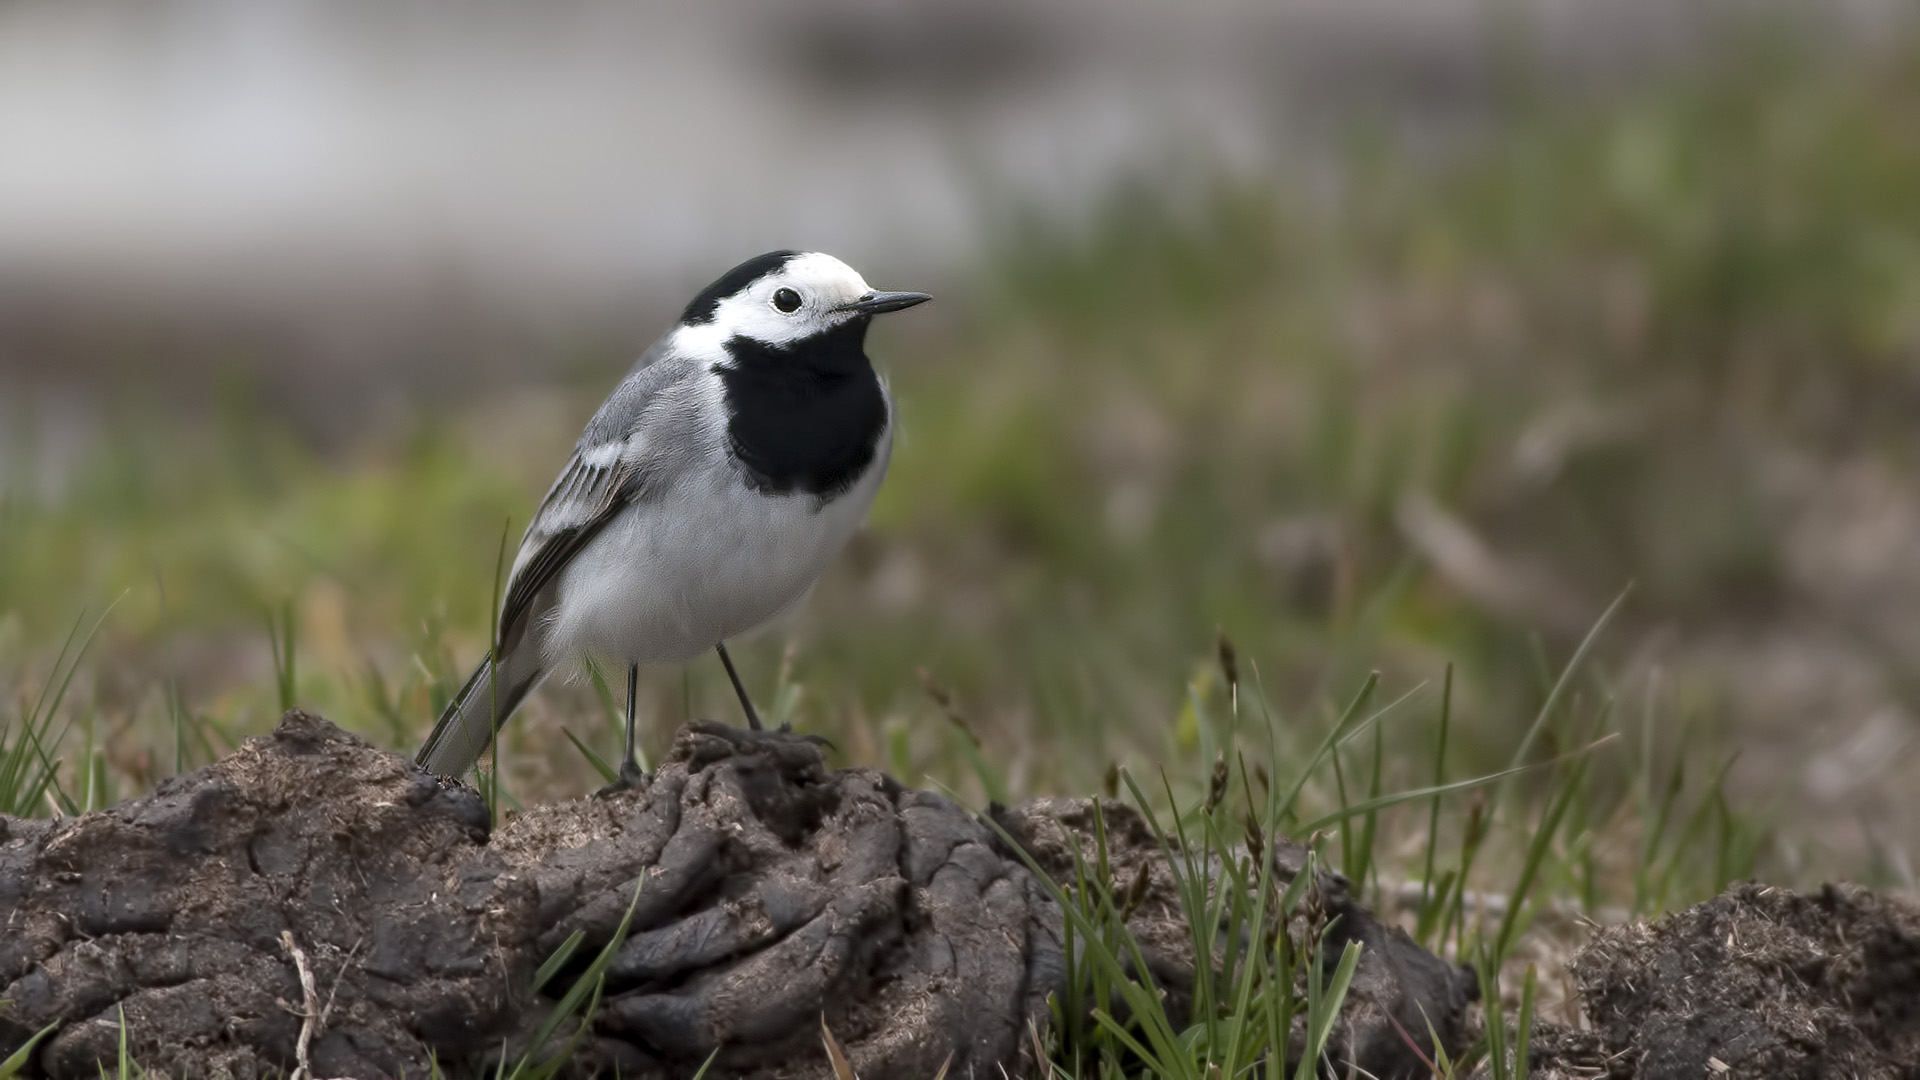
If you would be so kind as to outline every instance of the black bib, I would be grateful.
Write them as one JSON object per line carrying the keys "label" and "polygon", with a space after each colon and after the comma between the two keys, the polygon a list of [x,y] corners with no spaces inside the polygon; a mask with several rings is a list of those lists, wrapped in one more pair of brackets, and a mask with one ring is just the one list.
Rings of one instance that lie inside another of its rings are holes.
{"label": "black bib", "polygon": [[723,380],[730,410],[729,437],[754,489],[765,494],[806,493],[826,501],[845,493],[873,464],[880,437],[888,424],[887,405],[878,380],[864,351],[865,318],[857,318],[825,334],[778,348],[744,337],[731,338],[725,346],[734,363],[714,368]]}

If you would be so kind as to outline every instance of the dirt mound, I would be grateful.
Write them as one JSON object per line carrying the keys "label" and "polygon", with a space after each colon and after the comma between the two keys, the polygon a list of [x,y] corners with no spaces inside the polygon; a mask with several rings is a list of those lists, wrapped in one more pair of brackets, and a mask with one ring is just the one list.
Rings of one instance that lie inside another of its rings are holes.
{"label": "dirt mound", "polygon": [[1811,894],[1748,883],[1694,907],[1651,923],[1602,929],[1575,959],[1573,969],[1593,1031],[1542,1030],[1530,1045],[1534,1076],[1662,1079],[1718,1076],[1788,1078],[1920,1076],[1920,907],[1855,886],[1830,886]]}
{"label": "dirt mound", "polygon": [[[1045,1022],[1047,996],[1062,985],[1061,915],[1041,882],[981,819],[937,794],[908,789],[870,769],[827,770],[817,745],[801,737],[691,724],[645,790],[546,806],[512,818],[490,834],[485,807],[471,790],[425,774],[324,721],[298,711],[230,757],[103,813],[52,822],[0,817],[0,1060],[50,1024],[26,1075],[93,1078],[124,1037],[149,1072],[242,1078],[293,1074],[311,1064],[310,1076],[490,1075],[503,1049],[510,1058],[534,1044],[557,1000],[610,940],[632,905],[630,935],[616,949],[595,1014],[570,1051],[568,1075],[689,1076],[715,1054],[711,1075],[801,1077],[831,1075],[819,1036],[824,1019],[864,1079],[1033,1073],[1028,1022]],[[1412,1077],[1417,1063],[1389,1018],[1424,1034],[1429,1018],[1451,1054],[1465,1042],[1471,981],[1378,922],[1333,877],[1319,884],[1341,932],[1329,935],[1330,955],[1352,937],[1365,941],[1348,1024],[1332,1053],[1373,1075]],[[1158,840],[1124,807],[1104,806],[1107,840],[1116,867],[1157,867],[1131,924],[1150,967],[1176,999],[1192,985],[1191,939]],[[996,812],[1048,866],[1078,845],[1092,852],[1095,806],[1087,800],[1042,800]],[[539,992],[534,973],[577,932],[578,949]]]}

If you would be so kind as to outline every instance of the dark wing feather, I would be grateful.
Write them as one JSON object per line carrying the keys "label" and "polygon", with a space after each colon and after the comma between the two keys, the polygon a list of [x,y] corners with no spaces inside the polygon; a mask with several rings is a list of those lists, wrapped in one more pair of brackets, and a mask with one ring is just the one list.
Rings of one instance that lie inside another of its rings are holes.
{"label": "dark wing feather", "polygon": [[517,643],[540,596],[567,564],[623,507],[642,498],[649,477],[663,467],[657,456],[649,462],[627,452],[662,394],[673,385],[698,374],[703,366],[690,357],[670,352],[671,333],[653,344],[589,422],[573,455],[539,507],[520,546],[501,611],[499,644],[506,650]]}
{"label": "dark wing feather", "polygon": [[641,471],[638,463],[622,461],[608,466],[588,466],[577,453],[538,509],[523,542],[502,608],[499,626],[502,647],[517,643],[536,599],[578,552],[627,504],[637,496]]}

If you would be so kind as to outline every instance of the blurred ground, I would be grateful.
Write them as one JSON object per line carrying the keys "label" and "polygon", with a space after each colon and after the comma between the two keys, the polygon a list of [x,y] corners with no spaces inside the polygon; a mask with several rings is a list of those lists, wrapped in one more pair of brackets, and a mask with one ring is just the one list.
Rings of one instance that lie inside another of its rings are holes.
{"label": "blurred ground", "polygon": [[[1437,681],[1456,664],[1452,773],[1503,766],[1559,666],[1618,592],[1634,586],[1572,713],[1624,731],[1595,784],[1622,790],[1669,774],[1711,806],[1723,766],[1732,808],[1699,818],[1701,836],[1776,821],[1762,856],[1782,878],[1837,873],[1903,881],[1920,834],[1920,583],[1914,431],[1920,388],[1920,54],[1896,4],[1371,2],[1258,5],[741,5],[662,15],[606,4],[449,18],[438,6],[180,3],[90,10],[25,3],[0,14],[0,681],[31,698],[76,616],[121,597],[78,681],[72,755],[138,785],[267,726],[275,710],[268,617],[290,603],[298,629],[298,697],[393,745],[409,744],[481,649],[502,520],[521,523],[596,401],[693,288],[746,253],[790,243],[836,251],[885,286],[934,289],[941,301],[875,336],[900,402],[904,438],[872,526],[796,618],[746,650],[750,677],[847,755],[979,795],[1095,788],[1109,762],[1204,767],[1221,698],[1212,640],[1224,628],[1289,724],[1311,729],[1375,666],[1393,693],[1429,685],[1393,728],[1392,786],[1429,783]],[[545,691],[512,731],[516,791],[529,800],[593,783],[560,728],[607,743],[588,689]],[[661,738],[685,714],[731,715],[718,670],[649,673],[647,712]],[[1594,820],[1587,871],[1641,859],[1639,825]],[[955,712],[1002,774],[981,772]],[[949,709],[923,691],[919,669],[953,692]]]}

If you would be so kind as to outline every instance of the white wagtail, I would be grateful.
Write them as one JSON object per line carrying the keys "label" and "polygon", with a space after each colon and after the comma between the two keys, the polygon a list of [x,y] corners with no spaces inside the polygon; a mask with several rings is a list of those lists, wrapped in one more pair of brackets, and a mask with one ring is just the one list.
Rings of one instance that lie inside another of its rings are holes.
{"label": "white wagtail", "polygon": [[675,327],[650,347],[589,422],[571,457],[530,522],[509,575],[494,648],[447,707],[415,760],[435,774],[461,776],[472,766],[520,702],[552,669],[588,657],[628,665],[624,787],[641,781],[634,753],[634,701],[639,663],[685,661],[716,649],[753,730],[761,723],[724,645],[727,640],[766,623],[801,599],[860,523],[882,482],[892,446],[891,401],[863,348],[870,317],[923,303],[927,293],[875,291],[849,266],[826,254],[777,251],[741,263],[692,299]]}

